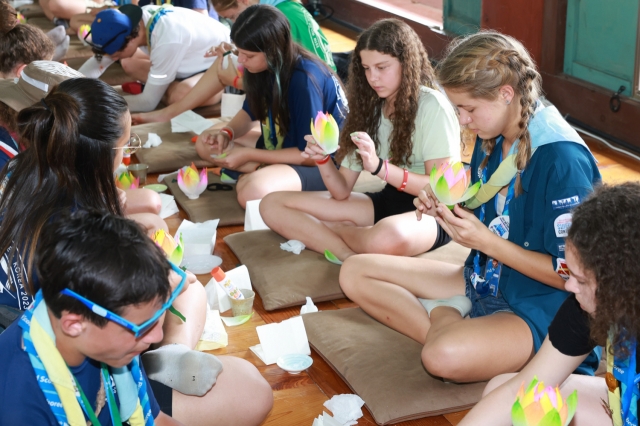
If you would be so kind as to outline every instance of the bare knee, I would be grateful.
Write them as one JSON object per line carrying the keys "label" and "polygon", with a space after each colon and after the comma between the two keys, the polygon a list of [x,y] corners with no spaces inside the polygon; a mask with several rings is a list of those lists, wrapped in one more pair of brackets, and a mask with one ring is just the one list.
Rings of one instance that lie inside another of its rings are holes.
{"label": "bare knee", "polygon": [[260,214],[267,225],[271,227],[271,223],[277,222],[279,216],[277,212],[284,204],[287,195],[283,192],[271,192],[273,193],[266,194],[260,203],[259,207],[260,211]]}
{"label": "bare knee", "polygon": [[120,60],[120,64],[122,68],[125,73],[131,75],[135,73],[135,61],[131,60],[131,58],[125,58]]}
{"label": "bare knee", "polygon": [[223,356],[219,358],[223,363],[225,369],[234,376],[232,378],[238,389],[242,389],[242,400],[251,401],[251,407],[246,414],[248,417],[246,424],[260,424],[267,417],[273,406],[273,392],[271,387],[255,366],[249,362],[240,358],[228,356]]}
{"label": "bare knee", "polygon": [[368,261],[368,255],[363,254],[348,257],[343,263],[340,270],[339,281],[341,287],[346,296],[353,301],[359,300],[362,289],[363,278],[367,268],[370,264]]}
{"label": "bare knee", "polygon": [[430,340],[427,335],[427,341],[421,353],[422,363],[429,373],[435,376],[444,378],[444,379],[457,382],[464,382],[468,376],[465,369],[467,363],[468,357],[474,355],[467,351],[464,342],[457,342],[445,336]]}
{"label": "bare knee", "polygon": [[169,105],[176,103],[183,99],[187,95],[191,89],[191,87],[185,84],[178,83],[174,85],[167,91],[167,95],[166,100]]}
{"label": "bare knee", "polygon": [[244,209],[248,201],[261,199],[271,192],[268,183],[261,182],[252,175],[254,174],[248,174],[239,181],[236,187],[238,202]]}
{"label": "bare knee", "polygon": [[366,252],[369,253],[396,255],[400,256],[405,255],[409,255],[409,249],[411,246],[411,236],[407,235],[401,230],[394,227],[385,227],[373,226],[370,230],[365,245]]}

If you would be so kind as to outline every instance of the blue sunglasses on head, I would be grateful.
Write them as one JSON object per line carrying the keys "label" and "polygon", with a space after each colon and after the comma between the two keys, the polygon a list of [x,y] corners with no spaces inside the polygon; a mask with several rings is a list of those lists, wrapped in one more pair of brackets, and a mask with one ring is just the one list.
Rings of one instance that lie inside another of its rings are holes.
{"label": "blue sunglasses on head", "polygon": [[64,289],[59,293],[73,298],[81,302],[97,315],[116,323],[134,333],[136,338],[144,334],[154,326],[160,317],[166,310],[170,308],[172,304],[181,292],[185,284],[187,276],[185,272],[169,261],[172,270],[176,272],[181,277],[181,281],[174,290],[169,298],[155,314],[151,318],[139,325],[137,325],[108,310],[69,289]]}

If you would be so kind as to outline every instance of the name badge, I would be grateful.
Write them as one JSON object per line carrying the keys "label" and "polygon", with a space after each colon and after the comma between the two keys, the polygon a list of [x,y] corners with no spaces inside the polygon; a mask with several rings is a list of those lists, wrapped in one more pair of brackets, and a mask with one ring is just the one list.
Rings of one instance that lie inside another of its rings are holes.
{"label": "name badge", "polygon": [[509,233],[509,227],[510,221],[509,216],[502,215],[497,217],[491,221],[488,227],[493,233],[499,236],[504,239],[508,239]]}

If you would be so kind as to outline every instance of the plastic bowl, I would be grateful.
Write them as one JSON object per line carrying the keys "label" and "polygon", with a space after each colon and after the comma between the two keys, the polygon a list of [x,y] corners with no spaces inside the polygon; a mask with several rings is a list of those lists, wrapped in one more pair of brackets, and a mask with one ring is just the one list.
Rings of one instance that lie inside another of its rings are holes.
{"label": "plastic bowl", "polygon": [[314,363],[311,357],[307,355],[301,354],[290,354],[279,357],[277,361],[277,365],[282,369],[292,374],[298,374],[310,367]]}
{"label": "plastic bowl", "polygon": [[149,189],[158,193],[161,193],[167,190],[167,186],[163,184],[150,184],[145,186],[144,187],[144,188]]}

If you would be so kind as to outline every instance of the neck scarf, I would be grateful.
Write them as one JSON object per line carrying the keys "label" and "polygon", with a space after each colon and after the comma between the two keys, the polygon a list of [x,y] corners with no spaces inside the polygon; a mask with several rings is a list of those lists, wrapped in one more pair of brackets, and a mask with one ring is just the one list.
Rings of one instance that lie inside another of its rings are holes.
{"label": "neck scarf", "polygon": [[[64,426],[85,426],[86,423],[80,403],[80,394],[75,384],[75,379],[55,345],[55,336],[49,319],[47,306],[43,299],[41,290],[39,291],[31,308],[25,312],[20,321],[20,326],[23,330],[23,339],[25,350],[28,354],[39,385],[59,425]],[[146,383],[139,367],[139,358],[135,357],[128,366],[119,368],[109,368],[112,377],[119,395],[121,418],[134,426],[154,426],[154,421],[150,408],[149,399],[146,388]],[[110,381],[105,381],[105,386],[110,386]]]}
{"label": "neck scarf", "polygon": [[[577,143],[587,148],[585,143],[578,134],[562,117],[555,106],[539,107],[527,126],[530,134],[532,156],[538,147],[555,142],[565,141]],[[512,145],[507,156],[500,164],[486,183],[483,183],[475,196],[464,204],[471,209],[475,209],[493,198],[502,188],[510,183],[518,172],[516,164],[516,149],[519,143],[519,138]]]}

